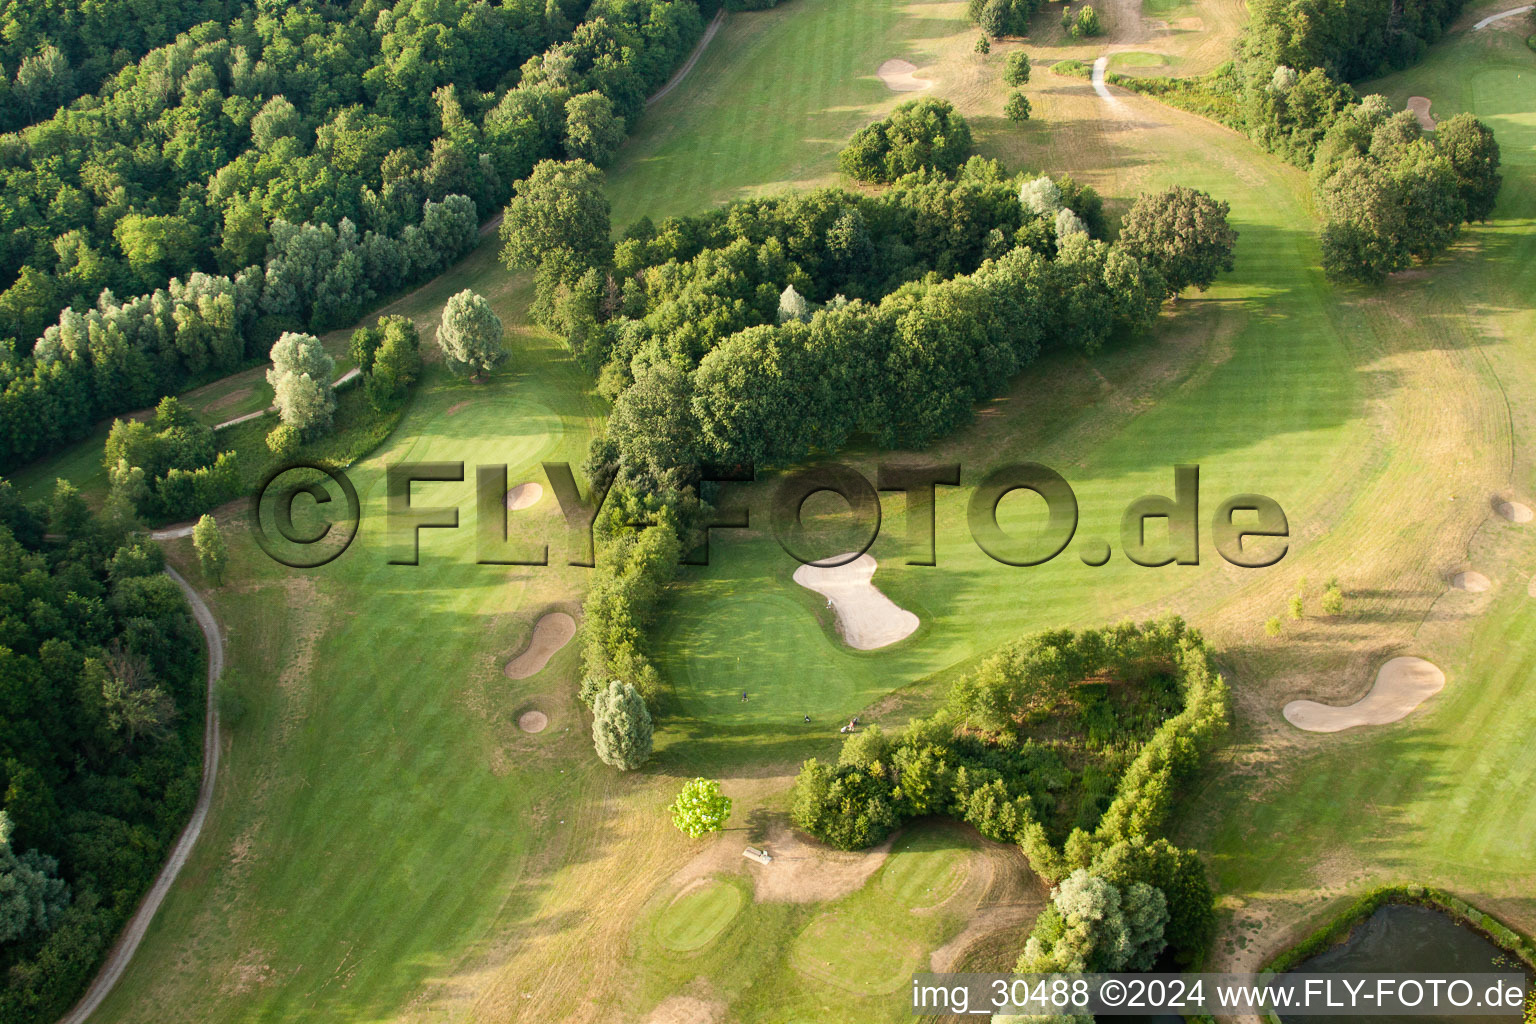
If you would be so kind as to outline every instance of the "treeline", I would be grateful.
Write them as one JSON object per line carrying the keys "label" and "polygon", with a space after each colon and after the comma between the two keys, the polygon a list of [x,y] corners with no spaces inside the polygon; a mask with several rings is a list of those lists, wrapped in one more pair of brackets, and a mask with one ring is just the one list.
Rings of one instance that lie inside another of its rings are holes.
{"label": "treeline", "polygon": [[61,480],[50,502],[33,507],[23,504],[8,483],[0,482],[0,702],[6,709],[0,720],[0,894],[0,1023],[25,1024],[57,1018],[78,995],[154,877],[195,802],[201,766],[204,705],[202,642],[178,587],[163,573],[159,548],[130,539],[125,515],[92,516],[76,490]]}
{"label": "treeline", "polygon": [[274,222],[265,266],[250,266],[232,276],[196,274],[149,294],[118,302],[108,290],[93,309],[67,309],[37,342],[32,357],[0,363],[0,469],[11,469],[88,434],[99,418],[155,404],[156,398],[266,355],[271,343],[288,327],[333,328],[355,320],[369,303],[414,278],[435,274],[473,247],[479,235],[475,204],[464,196],[447,196],[442,203],[426,200],[417,223],[407,223],[396,235],[362,234],[345,218],[338,226]]}
{"label": "treeline", "polygon": [[[82,98],[45,121],[0,139],[0,278],[10,284],[0,296],[0,360],[11,380],[31,375],[31,344],[63,310],[93,308],[102,292],[146,294],[199,273],[236,278],[286,245],[279,223],[328,225],[340,238],[348,221],[359,248],[367,237],[395,240],[420,221],[423,205],[465,195],[479,212],[499,204],[537,161],[573,154],[600,162],[610,157],[649,95],[692,48],[716,0],[503,0],[403,0],[391,7],[299,5],[276,11],[243,10],[227,23],[206,22],[115,74],[96,96]],[[293,327],[317,325],[304,315],[316,311],[333,323],[340,311],[300,309]],[[411,261],[395,261],[403,274],[417,273]]]}
{"label": "treeline", "polygon": [[[1158,889],[1167,911],[1157,933],[1181,962],[1192,962],[1202,949],[1213,915],[1210,891],[1196,854],[1171,847],[1160,835],[1181,787],[1227,724],[1227,690],[1200,635],[1175,616],[1153,622],[1077,632],[1061,630],[1042,633],[1006,646],[953,686],[944,709],[931,718],[914,720],[892,737],[872,726],[846,740],[836,765],[808,759],[794,784],[791,816],[797,827],[843,850],[873,845],[910,818],[936,814],[964,820],[990,839],[1019,844],[1034,871],[1053,883],[1076,877],[1074,885],[1095,888],[1106,903],[1111,896],[1087,875],[1121,887],[1146,884]],[[1044,914],[1036,932],[1052,927]]]}
{"label": "treeline", "polygon": [[834,452],[858,435],[884,446],[920,446],[968,421],[975,402],[994,395],[1043,352],[1071,349],[1092,353],[1115,332],[1148,328],[1171,289],[1161,251],[1110,244],[1091,235],[1104,222],[1098,196],[1067,178],[1025,181],[1004,175],[995,163],[974,159],[955,181],[932,175],[911,175],[877,197],[858,196],[835,190],[738,204],[716,214],[632,229],[614,251],[612,276],[625,282],[606,321],[600,293],[580,333],[589,362],[603,362],[601,385],[615,400],[608,431],[592,450],[624,486],[648,492],[689,484],[701,464],[788,464],[815,452]]}

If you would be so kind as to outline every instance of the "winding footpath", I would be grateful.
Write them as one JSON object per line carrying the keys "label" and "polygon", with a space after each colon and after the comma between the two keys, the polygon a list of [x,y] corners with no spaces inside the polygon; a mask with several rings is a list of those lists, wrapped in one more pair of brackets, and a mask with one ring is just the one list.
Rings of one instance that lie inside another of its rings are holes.
{"label": "winding footpath", "polygon": [[1532,10],[1533,5],[1525,5],[1491,15],[1479,21],[1473,26],[1473,30],[1480,30],[1491,24]]}
{"label": "winding footpath", "polygon": [[60,1019],[59,1024],[83,1024],[106,997],[121,977],[143,938],[153,918],[188,859],[205,823],[211,803],[218,768],[219,748],[219,723],[215,687],[224,667],[224,647],[218,625],[211,611],[201,597],[177,571],[167,565],[165,571],[183,592],[205,637],[208,652],[203,771],[198,796],[191,816],[152,886],[123,930],[97,975],[80,1001]]}
{"label": "winding footpath", "polygon": [[710,22],[691,55],[685,63],[662,88],[646,100],[645,106],[649,107],[660,101],[677,87],[694,67],[718,31],[727,13],[723,7]]}

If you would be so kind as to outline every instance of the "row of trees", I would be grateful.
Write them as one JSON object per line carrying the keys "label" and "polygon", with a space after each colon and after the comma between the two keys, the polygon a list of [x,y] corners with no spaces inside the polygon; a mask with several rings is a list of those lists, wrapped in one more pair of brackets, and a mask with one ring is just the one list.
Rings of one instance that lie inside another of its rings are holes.
{"label": "row of trees", "polygon": [[149,294],[119,301],[108,291],[87,311],[66,310],[37,343],[31,357],[0,363],[0,468],[9,469],[84,436],[98,418],[153,404],[161,396],[267,355],[267,348],[286,330],[307,325],[321,331],[354,320],[367,304],[418,274],[436,273],[475,244],[478,230],[474,203],[464,196],[449,196],[442,203],[425,202],[419,224],[408,225],[392,238],[369,231],[360,236],[348,220],[330,225],[274,223],[266,264],[248,267],[231,277],[198,273]]}
{"label": "row of trees", "polygon": [[[1192,189],[1179,189],[1139,199],[1126,218],[1120,244],[1093,239],[1088,222],[1102,223],[1097,197],[1068,181],[962,180],[958,182],[921,181],[871,200],[842,197],[882,253],[906,248],[907,268],[926,275],[871,301],[846,298],[843,290],[879,295],[868,273],[840,279],[836,271],[851,264],[832,230],[821,235],[827,249],[803,242],[801,217],[847,223],[833,193],[773,208],[758,205],[726,220],[746,236],[692,258],[642,269],[625,286],[621,310],[595,334],[614,339],[602,384],[617,394],[609,429],[592,453],[627,487],[652,492],[688,484],[700,463],[769,465],[793,462],[815,451],[835,451],[854,435],[873,436],[881,445],[920,446],[967,421],[974,403],[993,394],[1045,350],[1096,351],[1115,331],[1134,332],[1149,327],[1164,299],[1188,286],[1208,287],[1219,270],[1231,268],[1235,233],[1226,222],[1227,207]],[[940,280],[930,268],[960,269],[959,275]],[[637,248],[621,242],[619,257],[630,258]],[[791,252],[817,270],[806,274]]]}
{"label": "row of trees", "polygon": [[[1182,963],[1198,957],[1213,919],[1212,896],[1196,853],[1173,847],[1159,835],[1179,788],[1226,725],[1227,692],[1202,638],[1175,616],[1152,623],[1076,633],[1063,630],[1038,635],[1004,650],[975,677],[956,685],[948,707],[932,718],[915,720],[891,738],[873,726],[846,740],[836,766],[807,760],[794,785],[791,814],[796,826],[844,850],[872,845],[909,818],[933,813],[961,818],[995,841],[1017,842],[1039,875],[1060,882],[1055,916],[1043,914],[1019,970],[1112,970],[1150,964],[1166,943]],[[1122,687],[1156,687],[1159,674],[1170,678],[1178,700],[1147,735],[1133,722],[1120,722],[1120,733],[1104,742],[1068,783],[1028,731],[1046,709],[1077,700],[1073,690],[1106,673]],[[1042,816],[1042,797],[1109,765],[1104,753],[1127,748],[1133,759],[1109,781],[1110,801],[1094,821],[1077,825],[1064,837]],[[1075,934],[1078,900],[1091,898],[1112,919],[1112,907],[1141,938],[1128,944]]]}
{"label": "row of trees", "polygon": [[[688,51],[717,5],[707,0],[537,0],[402,0],[390,7],[246,10],[226,24],[207,22],[117,73],[100,91],[0,144],[0,280],[12,282],[0,298],[0,370],[5,384],[33,376],[32,343],[64,308],[91,309],[104,289],[132,293],[221,274],[262,290],[259,317],[291,318],[260,333],[252,347],[261,352],[284,328],[328,329],[354,319],[371,299],[441,267],[435,256],[460,252],[434,243],[438,230],[420,211],[458,195],[472,213],[496,205],[541,158],[565,154],[607,160],[652,91]],[[78,436],[94,415],[115,410],[98,406],[61,411],[62,427],[0,450],[0,464],[11,465],[53,448],[57,433]],[[313,281],[299,260],[299,280],[265,280],[273,256],[291,257],[294,247],[350,253],[353,259],[311,261],[322,273]],[[162,378],[155,393],[117,407],[149,404],[172,387]],[[307,222],[319,237],[300,237],[284,226]]]}
{"label": "row of trees", "polygon": [[8,483],[0,482],[0,700],[0,848],[0,1018],[6,1024],[55,1019],[73,1001],[147,888],[194,804],[200,774],[203,706],[201,639],[179,590],[164,573],[160,550],[130,535],[131,515],[109,504],[103,516],[94,518],[76,489],[61,481],[49,503],[33,507],[22,503]]}

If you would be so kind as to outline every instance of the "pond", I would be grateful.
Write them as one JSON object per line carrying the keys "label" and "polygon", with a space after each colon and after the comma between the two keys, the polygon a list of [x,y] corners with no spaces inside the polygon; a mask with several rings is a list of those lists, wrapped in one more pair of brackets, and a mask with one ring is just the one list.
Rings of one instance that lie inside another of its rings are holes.
{"label": "pond", "polygon": [[[1295,972],[1467,973],[1518,970],[1518,961],[1480,934],[1438,910],[1422,906],[1390,904],[1380,908],[1352,931],[1347,941],[1295,966]],[[1418,1024],[1466,1024],[1518,1020],[1518,1016],[1419,1016],[1398,1018]],[[1385,1015],[1373,1017],[1343,1016],[1282,1017],[1289,1024],[1355,1024],[1390,1019]]]}

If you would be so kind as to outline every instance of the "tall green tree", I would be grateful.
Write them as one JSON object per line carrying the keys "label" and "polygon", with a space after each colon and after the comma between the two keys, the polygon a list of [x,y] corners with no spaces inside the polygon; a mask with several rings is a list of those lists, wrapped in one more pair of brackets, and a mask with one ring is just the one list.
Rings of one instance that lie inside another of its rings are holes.
{"label": "tall green tree", "polygon": [[1462,196],[1466,204],[1466,220],[1486,221],[1492,214],[1502,182],[1498,169],[1500,164],[1500,150],[1492,131],[1471,113],[1462,112],[1438,125],[1435,134],[1438,149],[1450,162],[1460,183]]}
{"label": "tall green tree", "polygon": [[598,693],[593,703],[593,740],[597,755],[606,764],[624,771],[634,770],[642,766],[651,755],[653,743],[653,726],[651,717],[643,699],[635,688],[627,683],[612,680],[606,689]]}
{"label": "tall green tree", "polygon": [[584,160],[600,167],[608,164],[625,138],[626,130],[623,118],[617,113],[613,101],[599,92],[593,91],[571,97],[566,104],[566,122],[564,143],[567,154],[573,159]]}
{"label": "tall green tree", "polygon": [[467,288],[453,296],[445,304],[437,334],[437,340],[451,369],[476,375],[488,372],[505,359],[507,354],[503,344],[503,324],[486,299]]}
{"label": "tall green tree", "polygon": [[1127,213],[1121,227],[1120,246],[1129,254],[1150,261],[1161,270],[1170,296],[1192,286],[1204,291],[1213,283],[1218,272],[1234,270],[1233,252],[1238,233],[1228,223],[1229,204],[1212,198],[1207,192],[1176,185],[1165,192],[1140,195]]}
{"label": "tall green tree", "polygon": [[0,943],[7,943],[53,930],[69,904],[69,891],[64,882],[56,877],[57,862],[33,849],[19,855],[11,848],[12,822],[6,812],[0,809]]}
{"label": "tall green tree", "polygon": [[267,373],[267,379],[274,392],[274,401],[283,424],[306,436],[315,436],[329,429],[335,405],[333,382],[334,360],[315,336],[308,334],[285,332],[272,347],[270,354],[273,366]]}
{"label": "tall green tree", "polygon": [[538,164],[529,177],[517,183],[513,199],[506,208],[501,229],[503,263],[512,268],[533,268],[553,258],[584,266],[602,261],[610,247],[610,205],[603,188],[603,173],[585,159],[560,162],[545,160]]}
{"label": "tall green tree", "polygon": [[227,548],[217,523],[212,515],[203,514],[194,526],[192,535],[193,545],[204,575],[215,585],[221,584],[228,559]]}

